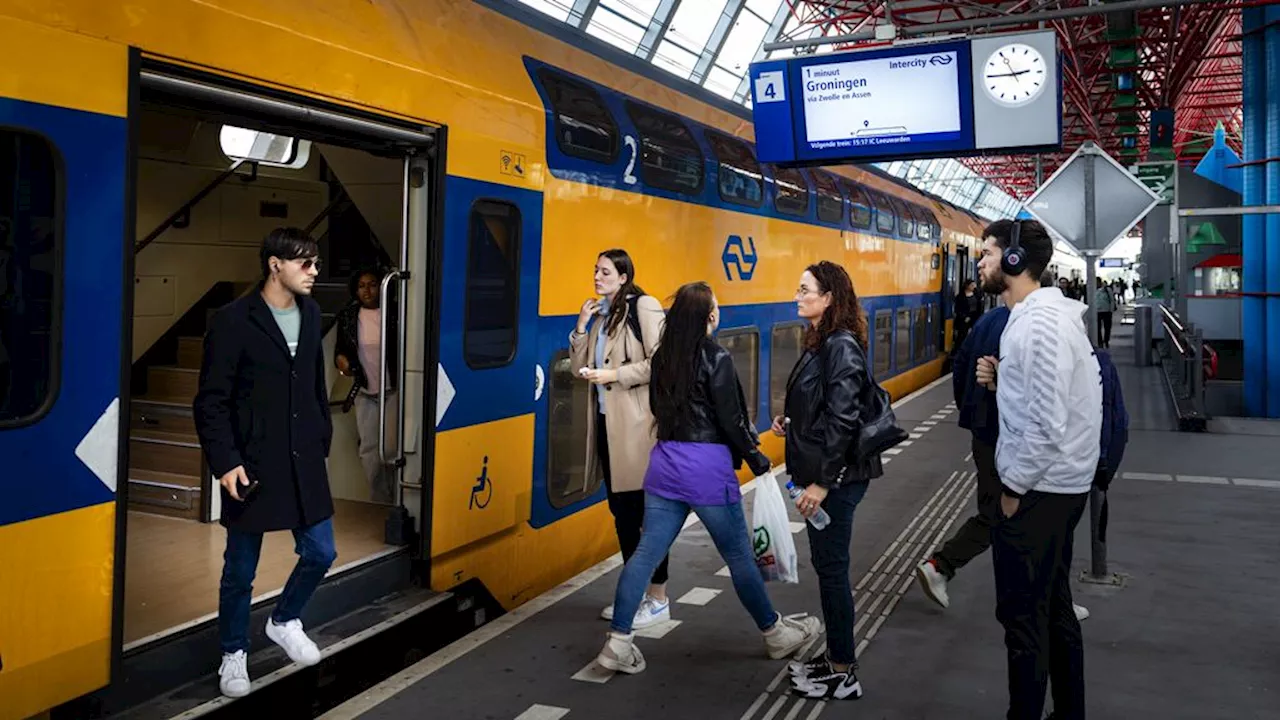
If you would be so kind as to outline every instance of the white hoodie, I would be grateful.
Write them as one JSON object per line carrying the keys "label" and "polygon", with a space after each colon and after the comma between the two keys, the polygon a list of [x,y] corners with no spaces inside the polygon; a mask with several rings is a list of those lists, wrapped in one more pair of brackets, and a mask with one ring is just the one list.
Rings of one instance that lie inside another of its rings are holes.
{"label": "white hoodie", "polygon": [[1102,385],[1100,368],[1087,335],[1082,316],[1088,309],[1084,303],[1067,298],[1055,287],[1037,289],[1013,308],[1001,339],[996,395],[1000,421],[995,463],[1003,484],[1020,494],[1033,490],[1047,493],[1074,494],[1089,492],[1099,458],[1102,415]]}

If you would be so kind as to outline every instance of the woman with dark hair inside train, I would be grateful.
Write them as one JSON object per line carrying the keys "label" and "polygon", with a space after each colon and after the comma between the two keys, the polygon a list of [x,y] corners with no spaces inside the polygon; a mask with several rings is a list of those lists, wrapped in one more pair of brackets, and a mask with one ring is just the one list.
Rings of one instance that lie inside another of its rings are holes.
{"label": "woman with dark hair inside train", "polygon": [[867,388],[872,385],[865,349],[868,341],[867,322],[848,273],[837,263],[825,261],[809,266],[802,275],[796,297],[798,316],[808,322],[804,338],[804,352],[789,376],[784,415],[774,419],[772,431],[785,439],[786,466],[795,485],[804,489],[795,502],[801,514],[811,519],[821,507],[831,519],[821,530],[806,522],[812,562],[819,581],[821,603],[827,630],[827,653],[809,662],[792,661],[792,690],[807,697],[832,699],[857,698],[863,693],[855,672],[854,603],[849,576],[850,546],[855,509],[867,490],[869,480],[884,474],[878,454],[860,461],[855,453]]}
{"label": "woman with dark hair inside train", "polygon": [[[570,340],[572,372],[590,383],[586,447],[586,478],[596,478],[602,472],[607,492],[607,499],[624,561],[632,556],[640,539],[645,509],[642,484],[655,438],[647,394],[650,377],[650,362],[664,329],[662,304],[635,284],[635,265],[626,250],[612,249],[599,254],[594,270],[595,296],[585,300]],[[640,629],[671,619],[667,595],[668,565],[666,557],[654,570],[646,596],[635,611],[634,624]],[[614,608],[611,604],[600,614],[605,621],[614,619]]]}
{"label": "woman with dark hair inside train", "polygon": [[625,565],[616,589],[614,620],[596,663],[610,670],[635,674],[645,669],[645,659],[634,643],[633,611],[641,602],[644,585],[678,535],[691,509],[701,520],[730,571],[736,593],[761,632],[768,657],[784,658],[812,640],[821,630],[821,623],[814,617],[782,616],[774,609],[757,566],[742,507],[737,472],[744,460],[757,477],[769,471],[771,462],[758,450],[759,438],[750,421],[744,396],[730,353],[710,337],[719,324],[718,306],[709,285],[698,281],[679,288],[667,319],[663,339],[653,359],[648,401],[655,420],[657,439],[644,480],[645,522],[638,548]]}

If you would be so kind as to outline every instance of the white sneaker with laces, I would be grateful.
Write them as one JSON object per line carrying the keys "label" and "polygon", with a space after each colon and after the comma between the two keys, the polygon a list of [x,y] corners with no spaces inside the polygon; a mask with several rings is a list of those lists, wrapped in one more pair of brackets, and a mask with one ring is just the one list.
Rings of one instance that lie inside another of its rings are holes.
{"label": "white sneaker with laces", "polygon": [[647,595],[642,600],[633,621],[633,629],[644,629],[670,620],[670,599],[659,601]]}
{"label": "white sneaker with laces", "polygon": [[266,627],[266,634],[271,640],[284,649],[290,660],[304,666],[311,666],[319,663],[321,659],[321,653],[317,646],[305,633],[299,619],[294,619],[282,624],[276,624],[273,619],[269,618]]}
{"label": "white sneaker with laces", "polygon": [[780,659],[793,653],[814,639],[822,630],[822,622],[816,618],[802,614],[781,617],[773,628],[763,634],[768,656],[772,659]]}
{"label": "white sneaker with laces", "polygon": [[610,631],[607,635],[606,643],[596,658],[597,664],[606,669],[629,674],[635,674],[643,671],[646,667],[646,662],[641,652],[634,644],[634,633],[622,634]]}
{"label": "white sneaker with laces", "polygon": [[250,693],[251,685],[247,668],[247,653],[242,650],[232,653],[224,653],[219,671],[220,681],[220,690],[223,695],[232,698],[243,697]]}
{"label": "white sneaker with laces", "polygon": [[949,604],[949,599],[947,591],[947,579],[929,560],[920,563],[916,569],[916,577],[927,596],[943,608],[947,608]]}

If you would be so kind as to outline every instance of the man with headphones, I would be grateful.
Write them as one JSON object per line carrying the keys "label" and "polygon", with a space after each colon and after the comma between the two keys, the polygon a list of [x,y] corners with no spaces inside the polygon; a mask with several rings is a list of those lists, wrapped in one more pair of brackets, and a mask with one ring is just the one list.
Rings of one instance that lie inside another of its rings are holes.
{"label": "man with headphones", "polygon": [[991,535],[997,594],[997,617],[1005,629],[1010,699],[1009,720],[1041,720],[1047,684],[1052,679],[1055,720],[1078,720],[1085,717],[1082,635],[1071,597],[1070,580],[1074,531],[1083,514],[1099,458],[1102,417],[1102,376],[1084,325],[1085,305],[1052,288],[1041,287],[1040,278],[1053,255],[1053,242],[1038,221],[1003,221],[986,227],[978,272],[986,292],[1003,294],[1010,311],[999,345],[999,355],[980,358],[974,375],[978,383],[995,392],[999,418],[995,463],[1002,487],[997,520]]}

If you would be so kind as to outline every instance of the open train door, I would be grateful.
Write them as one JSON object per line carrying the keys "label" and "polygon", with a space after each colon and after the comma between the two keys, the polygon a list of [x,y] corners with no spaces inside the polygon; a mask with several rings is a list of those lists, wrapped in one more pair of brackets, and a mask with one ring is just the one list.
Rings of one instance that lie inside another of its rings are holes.
{"label": "open train door", "polygon": [[130,328],[126,281],[131,253],[126,243],[130,53],[127,47],[0,16],[0,215],[0,629],[0,719],[25,718],[107,684],[111,674],[114,608],[121,589],[116,564],[119,515],[116,490],[122,453],[119,416]]}

